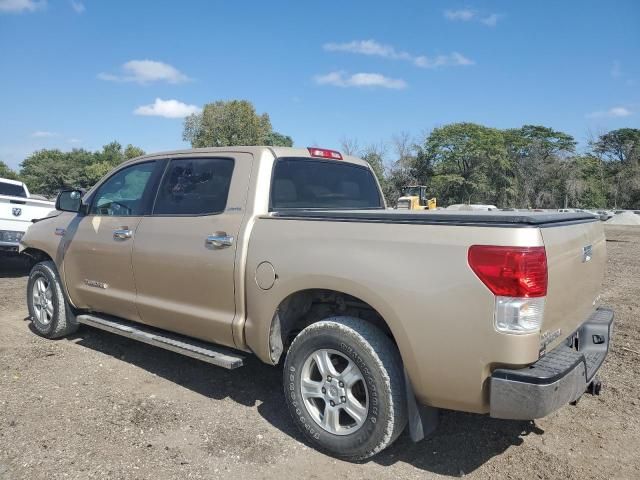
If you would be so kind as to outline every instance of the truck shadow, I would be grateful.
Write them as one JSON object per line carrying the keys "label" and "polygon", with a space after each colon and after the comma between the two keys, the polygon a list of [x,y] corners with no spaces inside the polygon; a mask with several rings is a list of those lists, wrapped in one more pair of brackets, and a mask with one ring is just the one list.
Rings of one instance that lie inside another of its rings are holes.
{"label": "truck shadow", "polygon": [[[292,422],[285,404],[282,391],[282,370],[265,364],[249,354],[245,359],[245,367],[231,371],[209,365],[203,362],[99,330],[83,327],[71,339],[77,344],[124,361],[206,397],[218,400],[229,398],[246,406],[259,405],[257,409],[261,416],[272,425],[296,440],[306,443],[303,436]],[[407,463],[425,471],[457,477],[471,472],[511,446],[522,444],[524,435],[544,433],[532,422],[496,420],[487,416],[448,411],[442,411],[437,431],[422,442],[413,443],[406,432],[389,448],[372,459],[360,463],[374,462],[386,466],[398,463]]]}
{"label": "truck shadow", "polygon": [[512,421],[492,419],[486,415],[481,415],[450,411],[441,411],[438,429],[429,437],[418,443],[412,442],[406,432],[389,448],[371,460],[387,467],[396,463],[407,463],[417,468],[438,474],[459,477],[474,471],[495,456],[499,455],[512,446],[517,446],[523,443],[523,438],[528,435],[545,433],[531,421]]}

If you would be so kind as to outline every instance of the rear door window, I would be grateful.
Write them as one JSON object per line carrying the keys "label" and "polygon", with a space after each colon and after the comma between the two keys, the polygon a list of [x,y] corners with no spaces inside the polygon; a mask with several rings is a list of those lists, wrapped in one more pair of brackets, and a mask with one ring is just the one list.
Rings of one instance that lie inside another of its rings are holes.
{"label": "rear door window", "polygon": [[225,210],[234,166],[234,160],[230,158],[200,158],[196,159],[175,159],[170,162],[159,188],[153,212],[154,215],[208,215],[220,213]]}
{"label": "rear door window", "polygon": [[362,166],[334,161],[327,161],[302,158],[281,158],[275,163],[271,192],[271,209],[378,209],[383,208],[381,196],[373,174],[370,169]]}

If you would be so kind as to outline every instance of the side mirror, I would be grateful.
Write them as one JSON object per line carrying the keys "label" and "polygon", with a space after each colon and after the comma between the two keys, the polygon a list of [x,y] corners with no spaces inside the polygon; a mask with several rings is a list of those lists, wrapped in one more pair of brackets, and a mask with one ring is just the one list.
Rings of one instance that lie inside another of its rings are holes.
{"label": "side mirror", "polygon": [[81,200],[83,192],[79,190],[66,190],[60,192],[57,198],[55,208],[60,211],[72,212],[76,213],[80,211],[81,204]]}

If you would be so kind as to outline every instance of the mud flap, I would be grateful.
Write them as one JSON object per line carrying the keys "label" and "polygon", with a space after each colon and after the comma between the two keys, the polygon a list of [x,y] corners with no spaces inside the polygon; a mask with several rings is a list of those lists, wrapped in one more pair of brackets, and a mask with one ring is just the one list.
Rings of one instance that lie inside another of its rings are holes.
{"label": "mud flap", "polygon": [[411,383],[405,368],[404,372],[407,403],[408,419],[410,437],[413,442],[419,442],[434,432],[437,428],[439,415],[439,409],[427,406],[419,405],[416,400],[415,394],[412,387]]}

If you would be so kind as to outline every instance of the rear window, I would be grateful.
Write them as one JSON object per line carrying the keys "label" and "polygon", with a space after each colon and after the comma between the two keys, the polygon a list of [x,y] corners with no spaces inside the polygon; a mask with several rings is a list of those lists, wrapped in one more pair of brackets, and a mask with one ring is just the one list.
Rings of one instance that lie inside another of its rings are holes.
{"label": "rear window", "polygon": [[367,168],[347,163],[341,163],[334,161],[313,160],[304,158],[281,158],[276,162],[271,191],[271,209],[278,209],[296,208],[301,209],[378,209],[383,208],[381,197],[373,173]]}
{"label": "rear window", "polygon": [[26,198],[26,193],[22,185],[18,185],[2,182],[0,182],[0,195],[13,196],[19,197]]}

